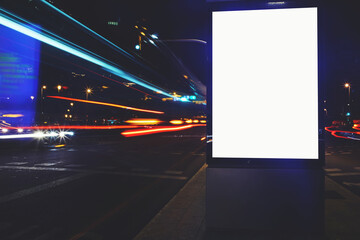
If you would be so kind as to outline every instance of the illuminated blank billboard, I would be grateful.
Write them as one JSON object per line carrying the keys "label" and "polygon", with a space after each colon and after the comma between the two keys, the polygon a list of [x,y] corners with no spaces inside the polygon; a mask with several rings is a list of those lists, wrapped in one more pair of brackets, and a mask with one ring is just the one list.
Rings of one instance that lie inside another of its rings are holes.
{"label": "illuminated blank billboard", "polygon": [[318,159],[318,77],[317,22],[317,8],[295,8],[293,9],[280,9],[213,12],[213,46],[212,113],[213,122],[212,131],[213,141],[212,158],[262,158],[285,159]]}

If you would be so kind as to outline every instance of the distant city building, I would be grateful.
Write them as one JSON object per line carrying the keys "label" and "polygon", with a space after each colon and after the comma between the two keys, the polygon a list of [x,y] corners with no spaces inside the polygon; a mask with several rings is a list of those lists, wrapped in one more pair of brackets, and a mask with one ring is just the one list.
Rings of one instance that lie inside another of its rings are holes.
{"label": "distant city building", "polygon": [[109,25],[118,26],[118,22],[116,21],[108,21],[107,24]]}

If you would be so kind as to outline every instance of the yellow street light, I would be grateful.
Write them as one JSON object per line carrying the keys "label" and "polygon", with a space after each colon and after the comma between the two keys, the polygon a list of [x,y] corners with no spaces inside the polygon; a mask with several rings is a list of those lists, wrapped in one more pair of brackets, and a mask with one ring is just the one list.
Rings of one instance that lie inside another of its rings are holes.
{"label": "yellow street light", "polygon": [[58,92],[62,89],[62,86],[60,85],[57,86]]}
{"label": "yellow street light", "polygon": [[351,87],[350,83],[346,83],[345,82],[344,87],[349,89],[348,93],[349,97],[348,95],[349,101],[348,105],[349,107],[349,113],[350,111],[350,110],[351,96],[350,98],[351,91]]}
{"label": "yellow street light", "polygon": [[43,84],[42,89],[46,89],[47,87],[48,86],[44,85]]}
{"label": "yellow street light", "polygon": [[88,100],[88,95],[92,93],[92,89],[91,88],[87,88],[85,89],[86,95],[86,100]]}

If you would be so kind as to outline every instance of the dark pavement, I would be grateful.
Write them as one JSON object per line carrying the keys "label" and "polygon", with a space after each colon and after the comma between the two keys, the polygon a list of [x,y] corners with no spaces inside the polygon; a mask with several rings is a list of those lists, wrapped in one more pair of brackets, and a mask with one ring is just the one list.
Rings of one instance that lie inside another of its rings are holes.
{"label": "dark pavement", "polygon": [[198,170],[205,162],[205,142],[200,140],[205,134],[205,127],[199,127],[179,132],[166,133],[130,138],[124,138],[117,135],[104,137],[98,136],[92,140],[69,142],[67,146],[48,146],[36,149],[28,147],[20,149],[13,148],[1,151],[0,162],[0,239],[45,239],[131,239],[140,231]]}
{"label": "dark pavement", "polygon": [[[146,240],[155,239],[159,240],[172,239],[217,240],[224,239],[231,240],[235,239],[254,240],[272,239],[291,240],[356,240],[360,239],[360,230],[359,226],[360,218],[360,200],[359,187],[360,165],[359,159],[360,153],[359,142],[337,139],[327,134],[326,139],[326,165],[324,168],[326,172],[325,183],[325,232],[323,236],[306,235],[286,233],[287,232],[273,234],[265,233],[220,231],[212,231],[206,228],[205,212],[206,204],[205,198],[206,180],[206,166],[204,165],[201,169],[185,186],[152,220],[135,238],[137,240]],[[353,184],[346,184],[345,180]]]}

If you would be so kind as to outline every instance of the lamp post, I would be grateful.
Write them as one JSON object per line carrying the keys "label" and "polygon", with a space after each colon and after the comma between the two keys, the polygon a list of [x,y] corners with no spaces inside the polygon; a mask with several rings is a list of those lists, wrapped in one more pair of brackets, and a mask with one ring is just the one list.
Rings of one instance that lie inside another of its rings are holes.
{"label": "lamp post", "polygon": [[[86,96],[86,100],[88,100],[88,95],[92,93],[92,89],[90,88],[86,88],[85,90]],[[86,126],[88,123],[88,107],[86,104]]]}
{"label": "lamp post", "polygon": [[41,97],[43,100],[43,93],[45,89],[46,91],[47,86],[45,85],[44,84],[41,88]]}
{"label": "lamp post", "polygon": [[348,109],[350,113],[351,96],[351,85],[349,83],[345,83],[344,86],[346,88],[348,88],[348,101],[349,101],[347,105],[348,105]]}
{"label": "lamp post", "polygon": [[92,93],[92,89],[90,88],[88,88],[85,90],[86,94],[86,100],[88,100],[88,95]]}
{"label": "lamp post", "polygon": [[344,86],[344,87],[349,89],[348,93],[349,99],[349,105],[350,107],[351,100],[350,96],[351,90],[351,85],[349,83],[345,83]]}

